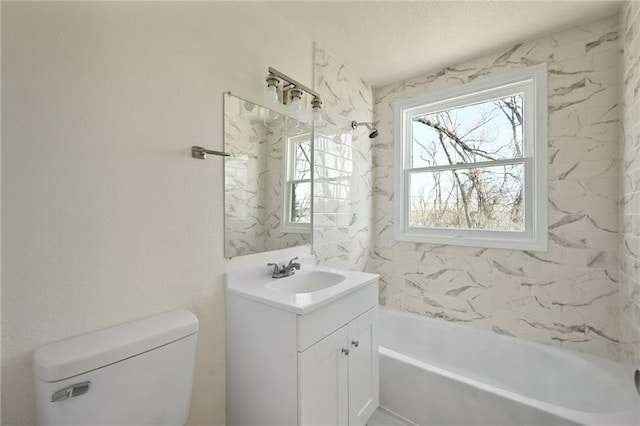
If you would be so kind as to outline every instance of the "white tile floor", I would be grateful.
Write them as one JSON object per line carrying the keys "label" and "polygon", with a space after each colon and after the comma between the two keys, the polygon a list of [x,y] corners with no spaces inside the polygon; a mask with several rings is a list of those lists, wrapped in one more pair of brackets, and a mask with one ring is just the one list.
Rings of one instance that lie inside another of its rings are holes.
{"label": "white tile floor", "polygon": [[405,423],[398,419],[378,409],[374,413],[367,423],[367,426],[410,426],[409,424]]}

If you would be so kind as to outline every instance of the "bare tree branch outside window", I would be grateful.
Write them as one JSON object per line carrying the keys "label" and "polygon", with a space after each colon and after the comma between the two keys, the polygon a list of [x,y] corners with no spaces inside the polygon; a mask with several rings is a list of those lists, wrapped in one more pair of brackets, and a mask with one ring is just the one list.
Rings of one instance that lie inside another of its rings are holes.
{"label": "bare tree branch outside window", "polygon": [[485,102],[413,117],[412,166],[414,170],[410,175],[410,208],[409,219],[411,227],[463,228],[474,229],[520,231],[524,229],[524,207],[523,203],[524,177],[523,149],[523,94],[514,95]]}
{"label": "bare tree branch outside window", "polygon": [[288,183],[291,187],[290,192],[291,196],[290,221],[293,223],[310,223],[311,219],[311,202],[312,198],[311,193],[311,148],[310,135],[307,138],[296,142],[294,148],[293,169],[292,178]]}

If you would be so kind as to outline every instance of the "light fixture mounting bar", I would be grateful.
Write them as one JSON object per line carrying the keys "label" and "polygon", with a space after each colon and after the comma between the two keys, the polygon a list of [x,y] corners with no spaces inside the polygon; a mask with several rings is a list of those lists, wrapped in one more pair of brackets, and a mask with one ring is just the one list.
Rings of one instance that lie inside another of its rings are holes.
{"label": "light fixture mounting bar", "polygon": [[275,76],[297,87],[298,88],[303,90],[309,94],[317,98],[320,98],[320,96],[317,92],[300,83],[294,79],[271,67],[268,67],[269,74],[270,74]]}

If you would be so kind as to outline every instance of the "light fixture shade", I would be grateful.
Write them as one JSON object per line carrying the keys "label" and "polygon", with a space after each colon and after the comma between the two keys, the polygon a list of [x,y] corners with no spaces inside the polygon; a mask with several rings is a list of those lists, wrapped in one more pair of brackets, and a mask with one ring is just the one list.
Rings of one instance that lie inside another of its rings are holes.
{"label": "light fixture shade", "polygon": [[302,109],[302,101],[303,91],[295,86],[289,90],[289,106],[290,110],[293,115],[297,115]]}
{"label": "light fixture shade", "polygon": [[302,105],[300,98],[293,98],[290,104],[290,108],[291,112],[295,114],[301,111]]}
{"label": "light fixture shade", "polygon": [[264,101],[266,105],[275,105],[278,101],[278,94],[275,85],[267,85],[264,95]]}
{"label": "light fixture shade", "polygon": [[321,108],[322,102],[319,97],[314,97],[311,103],[312,107],[312,119],[315,124],[320,124],[322,120]]}
{"label": "light fixture shade", "polygon": [[315,108],[314,106],[312,113],[312,119],[314,123],[318,124],[322,122],[322,114],[320,110],[320,108]]}

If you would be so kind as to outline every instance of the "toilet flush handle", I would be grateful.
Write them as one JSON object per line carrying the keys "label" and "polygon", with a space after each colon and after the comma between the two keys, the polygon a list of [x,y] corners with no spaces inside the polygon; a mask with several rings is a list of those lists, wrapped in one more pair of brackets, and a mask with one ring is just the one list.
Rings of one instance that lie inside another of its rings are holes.
{"label": "toilet flush handle", "polygon": [[59,390],[53,393],[50,400],[52,402],[57,402],[61,401],[87,393],[90,387],[91,381],[74,384],[67,387]]}

